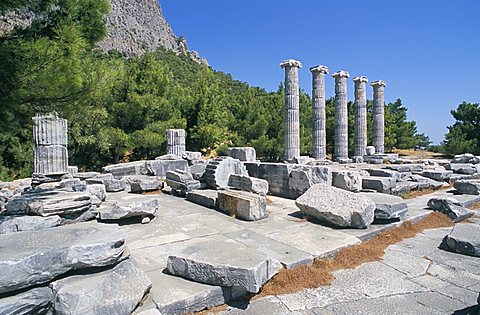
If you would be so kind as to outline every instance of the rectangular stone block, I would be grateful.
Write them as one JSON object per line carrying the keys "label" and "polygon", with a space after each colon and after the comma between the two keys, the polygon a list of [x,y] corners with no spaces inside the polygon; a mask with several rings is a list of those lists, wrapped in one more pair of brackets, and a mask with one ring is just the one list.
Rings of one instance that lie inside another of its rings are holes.
{"label": "rectangular stone block", "polygon": [[0,235],[0,243],[2,247],[0,254],[0,293],[4,293],[38,285],[49,282],[55,278],[72,270],[77,270],[83,268],[101,267],[114,264],[121,260],[125,249],[125,238],[123,233],[117,225],[106,225],[93,222],[67,225],[43,230],[12,233]]}
{"label": "rectangular stone block", "polygon": [[422,176],[438,181],[448,181],[451,176],[453,173],[453,171],[445,170],[426,170],[421,173]]}
{"label": "rectangular stone block", "polygon": [[256,153],[255,148],[251,147],[234,147],[228,149],[228,156],[237,159],[241,161],[254,162],[256,161]]}
{"label": "rectangular stone block", "polygon": [[168,171],[179,170],[188,171],[188,160],[145,160],[146,168],[150,173],[156,176],[165,177]]}
{"label": "rectangular stone block", "polygon": [[308,190],[312,186],[316,184],[321,184],[332,185],[332,172],[330,167],[314,165],[297,165],[281,163],[244,163],[250,176],[266,180],[269,185],[269,194],[280,197],[291,199],[296,199]]}
{"label": "rectangular stone block", "polygon": [[267,195],[269,187],[267,180],[260,179],[253,177],[244,176],[232,174],[229,178],[229,186],[235,189],[242,190],[258,194],[263,196]]}
{"label": "rectangular stone block", "polygon": [[365,189],[372,189],[382,193],[391,193],[392,189],[396,187],[396,182],[393,178],[385,177],[380,177],[371,176],[367,177],[363,177],[362,182],[362,187]]}
{"label": "rectangular stone block", "polygon": [[305,252],[294,247],[290,246],[249,230],[242,230],[223,234],[226,236],[244,245],[264,253],[269,257],[279,261],[285,268],[290,269],[302,265],[311,265],[313,262],[313,255]]}
{"label": "rectangular stone block", "polygon": [[186,198],[187,200],[199,205],[210,208],[215,209],[216,207],[217,202],[218,192],[214,190],[196,190],[191,192],[187,193]]}
{"label": "rectangular stone block", "polygon": [[203,283],[228,287],[239,287],[253,293],[258,293],[264,283],[277,273],[281,265],[279,262],[270,258],[265,254],[259,251],[247,247],[223,236],[212,236],[192,241],[191,245],[177,253],[168,257],[167,266],[168,271],[172,274]]}
{"label": "rectangular stone block", "polygon": [[289,184],[289,175],[291,170],[293,166],[288,164],[278,163],[244,163],[250,176],[266,180],[269,185],[269,193],[276,196],[294,199],[297,198],[290,193]]}
{"label": "rectangular stone block", "polygon": [[261,196],[254,194],[245,192],[223,191],[218,192],[217,207],[219,211],[243,220],[250,221],[256,221],[268,217],[268,213],[266,210],[266,197]]}
{"label": "rectangular stone block", "polygon": [[103,167],[103,171],[106,173],[111,173],[114,177],[119,178],[129,175],[145,175],[149,174],[149,173],[146,167],[145,161],[135,161],[133,162],[125,163],[110,165]]}

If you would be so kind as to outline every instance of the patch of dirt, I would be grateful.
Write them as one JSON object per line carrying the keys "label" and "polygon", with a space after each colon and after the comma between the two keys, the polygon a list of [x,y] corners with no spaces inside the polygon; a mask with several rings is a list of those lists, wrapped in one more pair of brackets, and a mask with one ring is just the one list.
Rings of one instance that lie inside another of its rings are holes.
{"label": "patch of dirt", "polygon": [[160,190],[158,190],[154,191],[142,192],[141,195],[159,195],[164,193]]}
{"label": "patch of dirt", "polygon": [[412,199],[429,194],[433,193],[440,190],[445,190],[450,189],[453,187],[451,185],[447,186],[441,187],[437,189],[432,188],[428,188],[421,190],[410,191],[410,192],[399,195],[404,199]]}
{"label": "patch of dirt", "polygon": [[190,314],[202,315],[206,315],[215,314],[222,312],[227,311],[228,307],[228,305],[224,304],[212,308],[210,309],[204,310],[199,312],[191,313]]}
{"label": "patch of dirt", "polygon": [[379,260],[383,257],[386,248],[391,245],[395,244],[406,238],[412,238],[417,234],[427,229],[453,226],[453,222],[445,215],[438,212],[434,212],[416,223],[406,222],[398,227],[392,228],[381,232],[371,239],[361,243],[341,250],[332,259],[316,259],[312,266],[301,266],[291,269],[283,269],[267,283],[263,286],[260,296],[294,293],[306,288],[313,288],[331,284],[335,278],[333,272],[343,269],[352,269],[364,263]]}
{"label": "patch of dirt", "polygon": [[429,151],[424,150],[406,149],[394,149],[393,152],[399,154],[399,156],[404,157],[408,159],[422,159],[441,158],[445,156],[441,153],[437,153]]}
{"label": "patch of dirt", "polygon": [[475,210],[480,209],[480,202],[476,202],[471,205],[472,206],[467,207],[468,209]]}

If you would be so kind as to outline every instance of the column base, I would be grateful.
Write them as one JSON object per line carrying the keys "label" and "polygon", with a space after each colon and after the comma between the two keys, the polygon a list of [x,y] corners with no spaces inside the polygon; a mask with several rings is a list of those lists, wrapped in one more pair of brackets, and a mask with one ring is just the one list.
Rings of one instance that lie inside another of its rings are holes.
{"label": "column base", "polygon": [[348,164],[352,163],[352,159],[348,158],[335,158],[335,162],[337,162],[341,164]]}

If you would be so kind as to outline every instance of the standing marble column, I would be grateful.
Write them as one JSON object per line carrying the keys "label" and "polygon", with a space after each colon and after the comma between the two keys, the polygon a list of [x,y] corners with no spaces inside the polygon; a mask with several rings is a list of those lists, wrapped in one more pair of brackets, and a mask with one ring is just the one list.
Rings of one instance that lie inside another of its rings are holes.
{"label": "standing marble column", "polygon": [[354,106],[355,112],[355,139],[354,156],[360,157],[366,155],[367,137],[367,108],[366,85],[369,78],[362,76],[353,79],[355,86],[355,102]]}
{"label": "standing marble column", "polygon": [[313,86],[312,95],[313,121],[313,157],[316,159],[326,159],[326,125],[325,102],[325,75],[328,74],[328,67],[321,65],[320,65],[310,68],[313,76],[312,88]]}
{"label": "standing marble column", "polygon": [[34,122],[33,128],[34,148],[34,173],[41,175],[57,175],[66,174],[68,171],[68,153],[67,148],[68,134],[67,120],[58,117],[57,112],[47,113],[48,114],[38,113],[32,118]]}
{"label": "standing marble column", "polygon": [[370,83],[374,90],[374,94],[373,119],[373,129],[372,127],[373,134],[372,141],[375,148],[376,153],[384,154],[384,135],[385,131],[384,120],[384,105],[385,107],[384,90],[386,83],[383,81],[379,80]]}
{"label": "standing marble column", "polygon": [[334,156],[335,160],[341,161],[348,159],[348,120],[347,97],[347,78],[349,77],[349,73],[345,71],[341,70],[341,71],[336,72],[331,76],[335,78],[335,135]]}
{"label": "standing marble column", "polygon": [[182,157],[183,154],[186,150],[186,133],[184,129],[167,129],[166,131],[167,153],[168,154],[173,154],[179,156],[177,157]]}
{"label": "standing marble column", "polygon": [[299,111],[299,93],[298,70],[303,65],[298,61],[291,59],[281,62],[280,67],[285,69],[285,120],[286,124],[285,137],[285,161],[291,161],[296,157],[300,157],[300,134]]}

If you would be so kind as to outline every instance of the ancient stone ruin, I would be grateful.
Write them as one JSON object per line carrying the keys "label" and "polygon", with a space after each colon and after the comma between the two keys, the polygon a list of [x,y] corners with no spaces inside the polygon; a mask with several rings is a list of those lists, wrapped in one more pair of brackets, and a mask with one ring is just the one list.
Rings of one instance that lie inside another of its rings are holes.
{"label": "ancient stone ruin", "polygon": [[[344,248],[359,244],[404,222],[415,222],[435,212],[444,213],[454,222],[471,222],[423,234],[414,246],[406,245],[422,252],[428,244],[428,262],[423,256],[408,258],[404,248],[378,262],[372,274],[364,273],[344,285],[340,292],[349,292],[353,286],[363,298],[367,289],[389,277],[375,292],[387,300],[397,288],[398,279],[409,278],[408,295],[412,290],[430,294],[439,289],[429,283],[455,282],[455,272],[442,270],[449,264],[462,269],[460,280],[471,287],[456,287],[459,295],[469,295],[480,280],[471,271],[480,269],[479,210],[467,208],[480,202],[480,157],[464,154],[451,159],[408,159],[384,152],[384,81],[373,81],[374,103],[373,147],[367,145],[366,102],[367,77],[355,77],[355,142],[353,162],[348,155],[347,82],[349,75],[346,71],[335,72],[335,161],[326,160],[325,121],[325,79],[329,69],[323,65],[310,68],[313,78],[313,158],[300,156],[298,61],[288,60],[280,64],[285,70],[285,163],[261,162],[253,147],[230,147],[227,155],[208,159],[199,152],[187,151],[186,134],[184,129],[167,129],[166,136],[167,153],[152,160],[144,160],[105,166],[102,172],[83,172],[68,164],[67,141],[67,121],[54,113],[34,116],[34,155],[35,172],[31,178],[0,184],[0,314],[181,314],[199,311],[257,294],[280,270],[312,265],[314,259],[330,258]],[[343,304],[345,296],[338,297],[326,287],[315,293],[315,301],[330,301],[333,306]],[[267,303],[268,312],[276,313],[271,301],[253,299],[248,303]],[[409,199],[403,199],[409,192],[426,190],[430,193]],[[298,298],[284,295],[292,309]],[[398,268],[381,274],[390,264]],[[376,282],[363,284],[373,278]]]}
{"label": "ancient stone ruin", "polygon": [[34,173],[39,175],[50,176],[63,175],[68,172],[68,149],[67,151],[68,138],[67,134],[68,130],[67,121],[64,119],[58,117],[57,113],[53,112],[48,114],[38,114],[33,118],[34,124],[33,128],[34,142]]}

